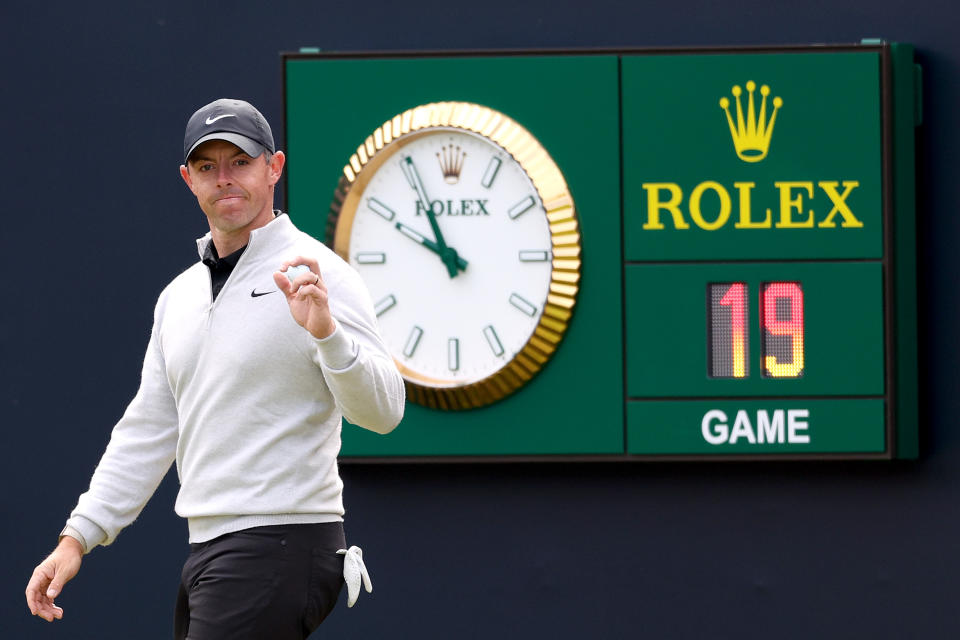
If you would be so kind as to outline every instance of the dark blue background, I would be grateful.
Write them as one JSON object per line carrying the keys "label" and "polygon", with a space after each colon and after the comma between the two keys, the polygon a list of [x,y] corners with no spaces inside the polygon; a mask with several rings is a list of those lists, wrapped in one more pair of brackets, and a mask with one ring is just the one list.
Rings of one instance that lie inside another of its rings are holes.
{"label": "dark blue background", "polygon": [[60,599],[66,618],[53,626],[29,616],[22,592],[33,566],[48,552],[136,386],[156,295],[168,280],[196,259],[193,239],[206,230],[205,220],[178,175],[183,126],[192,109],[220,96],[247,98],[260,106],[283,141],[280,52],[313,45],[329,50],[388,50],[834,43],[878,37],[915,44],[925,73],[925,123],[919,138],[919,200],[922,456],[918,462],[866,463],[424,465],[344,467],[349,540],[364,547],[376,588],[353,609],[339,606],[318,637],[475,638],[954,638],[960,628],[957,588],[960,483],[957,376],[958,94],[960,82],[959,8],[948,0],[666,1],[489,0],[475,5],[424,0],[354,2],[81,2],[5,3],[0,10],[2,230],[0,234],[0,400],[3,443],[0,638],[168,638],[179,571],[186,549],[186,526],[172,513],[177,481],[169,476],[139,519],[112,547],[95,551]]}

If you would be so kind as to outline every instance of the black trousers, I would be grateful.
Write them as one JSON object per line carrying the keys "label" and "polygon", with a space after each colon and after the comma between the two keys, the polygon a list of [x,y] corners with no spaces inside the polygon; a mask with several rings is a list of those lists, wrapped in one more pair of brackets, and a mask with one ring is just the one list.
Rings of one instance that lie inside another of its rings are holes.
{"label": "black trousers", "polygon": [[342,521],[333,523],[257,527],[225,535],[204,543],[193,544],[183,569],[177,601],[174,628],[174,640],[303,640],[318,627],[335,605],[343,583],[343,557],[335,553],[346,546]]}

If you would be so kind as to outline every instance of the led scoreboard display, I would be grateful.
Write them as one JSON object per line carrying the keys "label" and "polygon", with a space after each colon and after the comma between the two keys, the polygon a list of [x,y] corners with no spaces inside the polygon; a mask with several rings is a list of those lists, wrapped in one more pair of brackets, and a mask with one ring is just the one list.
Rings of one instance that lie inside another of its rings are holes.
{"label": "led scoreboard display", "polygon": [[[763,377],[796,378],[802,375],[804,366],[803,323],[803,297],[800,282],[778,282],[762,284],[760,295],[761,364]],[[747,378],[749,373],[747,351],[748,341],[746,283],[708,284],[709,298],[708,303],[710,328],[708,339],[709,376],[713,378]]]}
{"label": "led scoreboard display", "polygon": [[868,47],[624,58],[623,63],[624,224],[627,367],[627,444],[629,452],[646,455],[815,455],[885,457],[914,455],[916,419],[913,183],[914,71],[912,63],[896,67],[897,47]]}
{"label": "led scoreboard display", "polygon": [[[909,458],[917,456],[916,266],[914,136],[920,113],[920,77],[911,46],[867,40],[857,45],[712,49],[377,54],[301,52],[284,56],[288,172],[287,207],[300,226],[332,245],[366,280],[383,333],[409,386],[405,422],[387,438],[345,427],[344,460],[558,459],[563,460]],[[466,373],[480,362],[496,373],[475,385]],[[513,327],[526,327],[526,347],[505,347]],[[549,185],[537,176],[552,171]]]}

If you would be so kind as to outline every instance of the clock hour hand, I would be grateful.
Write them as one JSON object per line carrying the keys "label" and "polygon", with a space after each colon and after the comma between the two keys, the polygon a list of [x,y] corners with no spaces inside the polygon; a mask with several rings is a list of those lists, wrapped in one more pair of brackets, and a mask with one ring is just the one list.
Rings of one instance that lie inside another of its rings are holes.
{"label": "clock hour hand", "polygon": [[431,201],[426,193],[422,180],[410,156],[406,156],[401,163],[404,173],[411,187],[416,191],[418,198],[433,231],[438,254],[445,265],[451,278],[457,276],[458,258],[455,250],[448,248],[441,232],[431,205]]}
{"label": "clock hour hand", "polygon": [[[438,244],[430,240],[412,228],[398,221],[395,225],[398,230],[406,236],[424,246],[443,258],[443,254]],[[468,263],[462,258],[451,248],[447,247],[445,250],[453,255],[456,268],[460,270],[466,270]]]}

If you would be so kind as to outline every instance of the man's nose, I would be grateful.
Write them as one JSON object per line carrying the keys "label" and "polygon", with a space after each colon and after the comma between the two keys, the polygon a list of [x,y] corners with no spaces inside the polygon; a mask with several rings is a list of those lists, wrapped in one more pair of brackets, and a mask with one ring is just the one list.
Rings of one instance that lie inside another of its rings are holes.
{"label": "man's nose", "polygon": [[230,167],[228,163],[224,164],[218,164],[217,173],[217,180],[219,185],[224,185],[232,183],[232,176]]}

